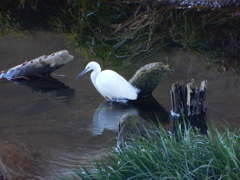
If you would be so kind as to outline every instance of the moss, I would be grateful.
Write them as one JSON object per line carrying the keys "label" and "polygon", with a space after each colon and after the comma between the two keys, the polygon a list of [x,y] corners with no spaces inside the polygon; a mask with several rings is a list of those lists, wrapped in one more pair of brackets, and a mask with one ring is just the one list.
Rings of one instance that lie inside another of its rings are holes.
{"label": "moss", "polygon": [[165,74],[168,69],[168,66],[161,62],[154,62],[156,63],[151,63],[144,66],[138,70],[135,74],[129,81],[132,85],[140,90],[138,97],[141,97],[150,96],[153,91],[158,85],[162,78]]}

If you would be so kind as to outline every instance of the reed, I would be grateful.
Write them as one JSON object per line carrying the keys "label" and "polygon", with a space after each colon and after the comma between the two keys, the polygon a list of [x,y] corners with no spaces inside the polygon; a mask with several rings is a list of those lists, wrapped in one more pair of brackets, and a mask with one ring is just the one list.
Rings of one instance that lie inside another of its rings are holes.
{"label": "reed", "polygon": [[[68,32],[77,48],[86,49],[94,56],[106,61],[121,61],[123,65],[127,65],[132,62],[141,61],[158,52],[166,52],[170,48],[175,46],[182,47],[189,51],[205,57],[209,64],[214,64],[222,67],[223,61],[226,66],[237,68],[234,59],[239,58],[239,45],[240,41],[239,26],[239,18],[230,11],[226,9],[222,10],[213,10],[201,8],[183,9],[177,9],[176,7],[160,5],[142,4],[140,2],[133,6],[116,1],[111,2],[101,1],[76,1],[68,11],[63,11],[67,20],[59,19],[55,25],[59,31],[68,29]],[[72,24],[69,30],[69,21]]]}
{"label": "reed", "polygon": [[238,8],[212,9],[200,7],[192,8],[181,8],[175,7],[162,3],[144,3],[137,1],[126,3],[116,0],[111,1],[99,0],[74,0],[52,1],[43,0],[37,1],[33,0],[25,1],[17,1],[11,0],[0,6],[0,35],[5,35],[14,31],[19,32],[19,30],[45,29],[59,32],[67,34],[72,40],[76,48],[88,53],[89,56],[100,58],[105,63],[116,61],[121,62],[125,67],[136,62],[142,61],[158,52],[166,52],[171,48],[177,46],[204,57],[208,64],[217,66],[219,70],[233,68],[237,74],[240,68],[238,60],[240,56],[240,35],[239,30],[240,28]]}
{"label": "reed", "polygon": [[[148,137],[148,140],[142,139],[136,139],[131,146],[127,145],[117,151],[113,150],[111,154],[101,160],[94,160],[91,168],[87,168],[82,165],[80,165],[79,171],[74,173],[75,179],[80,178],[83,180],[98,180],[115,179],[113,180],[130,179],[190,179],[238,179],[240,171],[240,133],[239,129],[234,131],[227,129],[221,132],[216,128],[209,130],[207,135],[202,135],[195,129],[188,127],[183,131],[180,126],[176,135],[166,131],[162,128],[157,132],[158,139],[150,137]],[[66,179],[63,176],[62,179]]]}

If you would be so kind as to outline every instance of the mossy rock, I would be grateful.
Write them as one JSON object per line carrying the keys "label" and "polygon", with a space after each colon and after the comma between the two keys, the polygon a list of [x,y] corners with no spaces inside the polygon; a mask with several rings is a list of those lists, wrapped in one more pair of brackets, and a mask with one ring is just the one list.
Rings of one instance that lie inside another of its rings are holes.
{"label": "mossy rock", "polygon": [[129,81],[133,86],[139,89],[140,89],[140,91],[137,98],[142,97],[150,96],[155,88],[157,87],[162,78],[166,73],[167,69],[168,71],[168,66],[161,62],[155,62],[146,65],[139,69],[135,74]]}
{"label": "mossy rock", "polygon": [[125,113],[121,118],[119,124],[118,144],[119,147],[122,147],[124,143],[125,144],[133,144],[135,139],[144,138],[149,138],[149,135],[154,137],[157,139],[156,133],[155,133],[158,129],[156,126],[156,125],[150,123],[139,117],[135,115],[130,113]]}

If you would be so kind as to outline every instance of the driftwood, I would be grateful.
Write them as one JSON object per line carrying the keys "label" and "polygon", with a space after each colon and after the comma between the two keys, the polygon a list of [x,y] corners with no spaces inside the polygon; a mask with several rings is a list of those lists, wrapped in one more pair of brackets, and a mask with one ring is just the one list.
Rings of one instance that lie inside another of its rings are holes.
{"label": "driftwood", "polygon": [[73,60],[74,57],[72,55],[71,56],[67,50],[63,50],[58,52],[57,52],[47,56],[45,55],[42,56],[37,58],[30,61],[25,62],[8,70],[4,71],[2,71],[0,75],[0,79],[16,80],[17,79],[27,79],[25,80],[39,78],[50,76],[51,73],[56,70],[63,66],[67,63]]}
{"label": "driftwood", "polygon": [[186,85],[183,83],[176,83],[172,85],[172,89],[170,92],[172,105],[172,109],[171,113],[173,118],[175,127],[180,123],[186,120],[193,126],[200,129],[203,134],[205,134],[207,129],[206,122],[206,93],[207,81],[205,80],[201,82],[200,88],[197,87],[195,81],[191,79],[191,82]]}

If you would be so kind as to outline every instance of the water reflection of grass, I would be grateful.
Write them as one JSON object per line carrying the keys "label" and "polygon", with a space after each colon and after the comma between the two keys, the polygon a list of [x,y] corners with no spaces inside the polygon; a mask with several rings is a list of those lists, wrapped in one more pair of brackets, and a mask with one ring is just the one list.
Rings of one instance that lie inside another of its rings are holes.
{"label": "water reflection of grass", "polygon": [[228,129],[221,133],[216,129],[210,130],[206,136],[200,134],[193,129],[186,129],[182,132],[180,128],[176,136],[162,129],[157,133],[158,139],[150,137],[148,140],[142,139],[136,140],[134,145],[130,147],[127,146],[117,152],[113,150],[113,154],[101,161],[93,161],[91,170],[82,166],[77,173],[76,171],[74,174],[82,179],[86,180],[125,179],[238,179],[240,170],[240,141],[239,130],[231,133]]}

